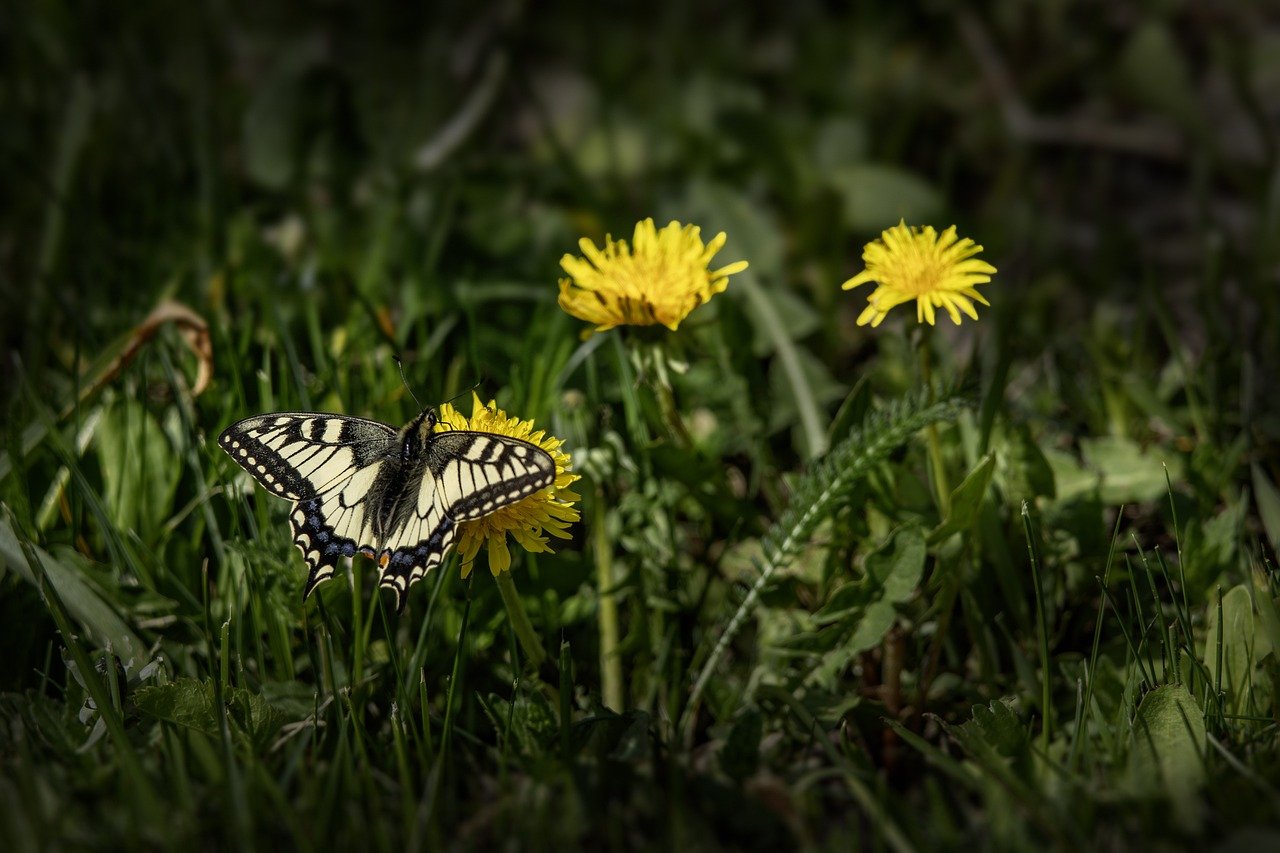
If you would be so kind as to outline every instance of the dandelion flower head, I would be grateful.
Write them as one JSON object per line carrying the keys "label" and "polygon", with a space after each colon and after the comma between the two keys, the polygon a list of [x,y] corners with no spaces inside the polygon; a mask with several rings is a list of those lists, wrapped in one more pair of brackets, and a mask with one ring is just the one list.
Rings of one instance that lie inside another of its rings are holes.
{"label": "dandelion flower head", "polygon": [[867,244],[862,255],[867,269],[842,284],[845,290],[873,281],[878,285],[868,298],[868,305],[858,318],[858,325],[878,326],[894,306],[916,300],[918,322],[935,323],[936,309],[943,308],[956,325],[960,325],[962,313],[975,320],[979,318],[973,303],[990,304],[976,289],[977,285],[989,282],[997,269],[975,256],[984,249],[968,238],[958,239],[953,225],[940,234],[931,225],[915,230],[901,221],[898,225],[884,231],[878,239]]}
{"label": "dandelion flower head", "polygon": [[583,337],[624,325],[662,325],[674,331],[688,314],[728,286],[728,276],[746,269],[747,261],[737,261],[714,271],[708,267],[713,256],[723,247],[727,236],[722,232],[704,245],[698,227],[673,221],[658,231],[651,217],[636,224],[631,244],[607,236],[603,248],[598,248],[587,237],[578,241],[583,257],[566,254],[560,264],[570,278],[560,280],[559,304],[567,313],[595,325]]}

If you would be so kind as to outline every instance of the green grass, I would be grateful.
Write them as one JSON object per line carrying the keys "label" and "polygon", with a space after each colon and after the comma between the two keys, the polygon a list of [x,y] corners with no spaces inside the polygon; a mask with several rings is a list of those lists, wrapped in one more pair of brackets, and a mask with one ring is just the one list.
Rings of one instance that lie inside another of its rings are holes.
{"label": "green grass", "polygon": [[[1277,210],[1274,45],[1243,13],[1129,9],[1121,22],[1073,8],[998,5],[987,18],[927,9],[841,14],[814,4],[751,13],[739,6],[576,14],[550,7],[376,11],[354,6],[74,11],[45,3],[11,19],[0,55],[4,204],[0,209],[0,298],[5,303],[0,478],[0,846],[13,850],[178,845],[406,850],[483,847],[914,849],[1262,845],[1280,840],[1280,542],[1275,260]],[[305,602],[285,505],[253,487],[214,441],[232,421],[287,408],[344,412],[402,424],[418,413],[394,360],[424,403],[477,393],[566,441],[580,480],[582,520],[551,555],[514,551],[510,587],[495,583],[483,562],[463,581],[455,558],[417,585],[402,615],[377,593],[375,566],[359,557]],[[751,267],[672,334],[627,330],[591,337],[555,304],[561,256],[649,215],[729,234],[716,267],[744,257]],[[867,291],[841,292],[865,242],[902,217],[971,235],[999,269],[979,321],[919,330],[906,306],[875,330],[855,325]],[[151,328],[145,318],[174,300],[194,314]],[[206,334],[212,382],[194,394]]]}

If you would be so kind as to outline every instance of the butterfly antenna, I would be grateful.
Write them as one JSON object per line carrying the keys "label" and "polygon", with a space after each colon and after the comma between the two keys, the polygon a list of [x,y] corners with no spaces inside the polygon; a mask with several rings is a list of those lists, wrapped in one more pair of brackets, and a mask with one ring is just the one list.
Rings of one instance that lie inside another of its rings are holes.
{"label": "butterfly antenna", "polygon": [[422,405],[414,393],[407,380],[404,370],[402,359],[397,355],[392,356],[399,369],[403,384],[413,400],[420,410],[423,408]]}

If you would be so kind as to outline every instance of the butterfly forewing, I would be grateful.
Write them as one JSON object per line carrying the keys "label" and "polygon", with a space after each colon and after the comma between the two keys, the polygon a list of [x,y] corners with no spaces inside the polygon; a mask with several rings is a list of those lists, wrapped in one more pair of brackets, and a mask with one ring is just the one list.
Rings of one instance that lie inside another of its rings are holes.
{"label": "butterfly forewing", "polygon": [[361,469],[373,466],[396,448],[396,431],[384,424],[363,419],[311,413],[280,413],[243,419],[224,430],[219,439],[220,446],[271,493],[296,501],[309,498],[350,477]]}
{"label": "butterfly forewing", "polygon": [[381,585],[395,590],[399,601],[409,586],[440,563],[455,536],[457,523],[481,518],[551,485],[555,476],[554,462],[546,452],[531,443],[497,434],[467,431],[454,431],[434,434],[424,453],[422,477],[418,483],[415,511],[403,525],[403,536],[391,546],[391,553],[383,569]]}

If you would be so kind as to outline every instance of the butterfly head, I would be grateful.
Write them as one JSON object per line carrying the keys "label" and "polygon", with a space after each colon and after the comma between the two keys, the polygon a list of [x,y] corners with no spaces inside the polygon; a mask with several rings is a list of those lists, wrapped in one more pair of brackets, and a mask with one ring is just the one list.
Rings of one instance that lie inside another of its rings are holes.
{"label": "butterfly head", "polygon": [[438,421],[438,417],[434,408],[428,408],[404,428],[400,436],[402,461],[406,462],[417,457],[427,447]]}

